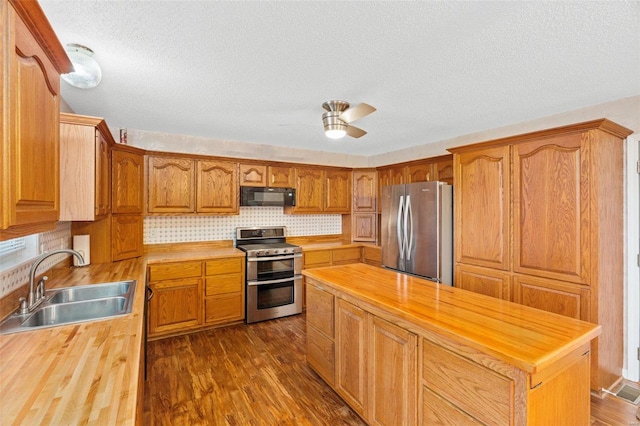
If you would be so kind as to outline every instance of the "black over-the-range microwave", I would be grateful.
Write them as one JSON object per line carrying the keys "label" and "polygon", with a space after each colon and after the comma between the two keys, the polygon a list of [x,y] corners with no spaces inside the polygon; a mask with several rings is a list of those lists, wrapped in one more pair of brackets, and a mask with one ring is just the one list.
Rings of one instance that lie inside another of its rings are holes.
{"label": "black over-the-range microwave", "polygon": [[279,188],[253,187],[241,186],[240,201],[240,206],[295,206],[295,188]]}

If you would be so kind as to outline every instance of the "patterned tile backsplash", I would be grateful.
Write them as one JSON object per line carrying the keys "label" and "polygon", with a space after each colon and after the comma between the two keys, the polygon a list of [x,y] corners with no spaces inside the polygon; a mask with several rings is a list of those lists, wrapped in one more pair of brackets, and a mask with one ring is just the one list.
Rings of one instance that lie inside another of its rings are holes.
{"label": "patterned tile backsplash", "polygon": [[[55,230],[39,234],[39,253],[50,251],[61,248],[71,248],[71,222],[59,222]],[[2,297],[24,284],[28,282],[29,272],[33,259],[30,259],[14,267],[0,273],[0,297]],[[47,258],[40,265],[37,271],[40,275],[62,260],[68,255],[62,254]]]}
{"label": "patterned tile backsplash", "polygon": [[236,227],[262,226],[287,226],[287,236],[299,236],[340,234],[342,230],[342,220],[341,215],[284,215],[282,207],[240,207],[240,214],[232,216],[178,216],[144,217],[144,244],[155,244],[181,242],[192,242],[222,240],[234,240]]}

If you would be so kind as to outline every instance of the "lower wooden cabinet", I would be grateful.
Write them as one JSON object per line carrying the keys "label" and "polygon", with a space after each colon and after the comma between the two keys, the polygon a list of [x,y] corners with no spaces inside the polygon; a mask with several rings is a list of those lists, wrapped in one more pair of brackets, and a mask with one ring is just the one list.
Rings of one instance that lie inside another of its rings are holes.
{"label": "lower wooden cabinet", "polygon": [[410,425],[416,422],[417,380],[417,336],[344,300],[314,285],[307,285],[307,362],[358,414],[370,424],[389,425]]}
{"label": "lower wooden cabinet", "polygon": [[205,323],[210,324],[218,324],[236,321],[244,320],[245,316],[245,291],[244,274],[245,258],[229,258],[205,261]]}
{"label": "lower wooden cabinet", "polygon": [[175,262],[148,266],[148,282],[154,293],[154,297],[150,300],[149,313],[149,336],[188,329],[195,328],[202,324],[202,266],[201,262]]}
{"label": "lower wooden cabinet", "polygon": [[352,241],[375,242],[377,237],[377,213],[352,213]]}
{"label": "lower wooden cabinet", "polygon": [[589,321],[589,311],[590,291],[588,286],[523,275],[514,275],[513,280],[514,287],[513,298],[514,302],[566,316],[587,321]]}
{"label": "lower wooden cabinet", "polygon": [[192,261],[161,263],[152,264],[148,268],[148,282],[154,293],[149,306],[149,338],[155,338],[170,335],[174,335],[213,325],[221,325],[241,321],[245,319],[245,256],[212,259],[204,261]]}
{"label": "lower wooden cabinet", "polygon": [[455,270],[455,275],[454,282],[456,287],[497,298],[507,300],[511,300],[510,292],[511,288],[511,278],[510,274],[493,269],[479,267],[462,264],[457,264]]}

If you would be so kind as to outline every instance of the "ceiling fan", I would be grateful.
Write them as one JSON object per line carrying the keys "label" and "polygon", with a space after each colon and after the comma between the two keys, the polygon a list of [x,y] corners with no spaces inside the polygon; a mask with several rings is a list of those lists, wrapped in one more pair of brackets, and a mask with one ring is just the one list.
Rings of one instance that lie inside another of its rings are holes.
{"label": "ceiling fan", "polygon": [[327,112],[323,113],[322,118],[326,137],[334,139],[338,139],[348,135],[354,138],[358,138],[364,136],[367,132],[359,128],[353,126],[348,124],[376,111],[377,109],[363,102],[351,108],[349,103],[345,101],[335,100],[323,102],[322,106]]}

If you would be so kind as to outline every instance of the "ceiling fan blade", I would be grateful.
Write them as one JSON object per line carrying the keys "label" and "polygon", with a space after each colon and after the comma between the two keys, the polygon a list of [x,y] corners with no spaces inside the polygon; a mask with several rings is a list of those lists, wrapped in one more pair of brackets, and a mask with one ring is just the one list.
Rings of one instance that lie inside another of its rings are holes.
{"label": "ceiling fan blade", "polygon": [[349,125],[346,128],[346,132],[350,137],[357,138],[364,136],[367,132],[359,128]]}
{"label": "ceiling fan blade", "polygon": [[340,119],[348,123],[352,122],[372,113],[376,111],[374,107],[365,103],[361,103],[358,105],[347,109],[340,115]]}

